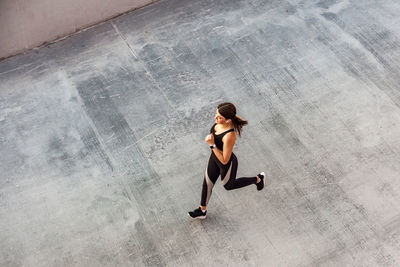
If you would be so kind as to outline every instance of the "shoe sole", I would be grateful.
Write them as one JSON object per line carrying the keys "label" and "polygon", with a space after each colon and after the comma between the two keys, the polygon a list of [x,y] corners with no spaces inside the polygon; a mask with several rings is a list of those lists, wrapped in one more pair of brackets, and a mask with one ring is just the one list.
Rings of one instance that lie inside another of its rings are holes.
{"label": "shoe sole", "polygon": [[262,172],[259,174],[263,176],[262,182],[263,180],[263,187],[261,190],[257,190],[260,191],[265,188],[266,182],[266,176],[264,172]]}
{"label": "shoe sole", "polygon": [[192,219],[203,219],[201,220],[206,219],[206,215],[202,216],[193,217],[189,215],[191,214],[188,214],[188,216]]}

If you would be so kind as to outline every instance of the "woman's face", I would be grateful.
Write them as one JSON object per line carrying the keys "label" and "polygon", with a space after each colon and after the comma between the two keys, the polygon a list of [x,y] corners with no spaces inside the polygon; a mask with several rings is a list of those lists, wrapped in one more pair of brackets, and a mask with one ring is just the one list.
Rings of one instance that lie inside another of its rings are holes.
{"label": "woman's face", "polygon": [[226,123],[226,119],[218,112],[218,108],[216,111],[215,118],[215,122],[218,124],[224,124]]}

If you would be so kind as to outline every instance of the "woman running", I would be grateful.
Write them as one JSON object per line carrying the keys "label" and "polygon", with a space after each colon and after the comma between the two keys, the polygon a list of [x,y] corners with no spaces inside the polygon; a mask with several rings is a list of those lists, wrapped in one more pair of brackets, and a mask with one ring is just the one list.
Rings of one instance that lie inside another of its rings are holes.
{"label": "woman running", "polygon": [[204,219],[206,218],[207,207],[212,191],[214,185],[220,175],[221,177],[222,183],[226,190],[231,190],[247,186],[252,184],[256,184],[258,190],[262,190],[265,185],[265,174],[263,171],[255,177],[250,177],[236,178],[237,169],[238,165],[238,161],[235,155],[232,151],[236,140],[236,132],[240,135],[242,127],[248,123],[240,117],[236,115],[236,107],[231,103],[223,103],[218,106],[215,116],[215,123],[212,127],[209,134],[204,140],[209,144],[212,151],[205,174],[202,189],[200,207],[188,213],[191,218]]}

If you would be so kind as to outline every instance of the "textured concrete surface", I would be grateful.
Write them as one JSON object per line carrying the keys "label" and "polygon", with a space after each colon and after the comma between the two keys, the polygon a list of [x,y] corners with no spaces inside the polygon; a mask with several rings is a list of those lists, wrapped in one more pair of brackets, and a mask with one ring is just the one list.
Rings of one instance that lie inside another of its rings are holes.
{"label": "textured concrete surface", "polygon": [[[400,4],[395,0],[365,1],[348,0],[192,1],[163,0],[153,5],[102,24],[45,48],[0,62],[0,266],[400,266],[400,91]],[[212,124],[216,104],[226,100],[234,102],[242,116],[250,121],[234,150],[239,160],[239,175],[253,175],[264,169],[269,175],[267,188],[259,193],[254,186],[227,192],[219,183],[215,186],[206,221],[190,221],[185,212],[198,206],[204,170],[210,151],[203,139]]]}

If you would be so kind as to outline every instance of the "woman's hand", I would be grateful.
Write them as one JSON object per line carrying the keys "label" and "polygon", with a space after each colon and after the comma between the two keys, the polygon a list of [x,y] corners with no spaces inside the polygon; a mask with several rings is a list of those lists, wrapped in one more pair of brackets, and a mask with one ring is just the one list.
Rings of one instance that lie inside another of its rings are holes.
{"label": "woman's hand", "polygon": [[206,141],[210,146],[215,144],[214,139],[214,137],[212,133],[208,135],[207,135],[205,139],[205,143]]}

